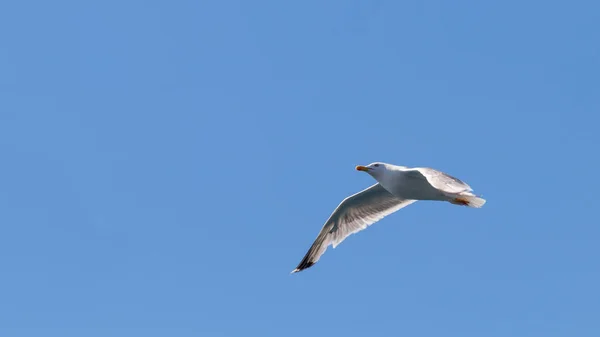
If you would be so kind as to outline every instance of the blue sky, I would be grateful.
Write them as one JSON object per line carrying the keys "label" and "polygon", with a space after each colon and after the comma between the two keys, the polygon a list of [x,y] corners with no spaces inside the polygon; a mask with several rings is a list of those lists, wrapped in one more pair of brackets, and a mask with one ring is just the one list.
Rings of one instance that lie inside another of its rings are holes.
{"label": "blue sky", "polygon": [[[600,5],[593,1],[263,1],[51,1],[4,1],[0,6],[0,206],[0,335],[13,337],[178,336],[458,336],[463,337],[598,336],[600,311],[600,225],[596,211],[600,108]],[[343,198],[372,184],[373,180],[353,167],[374,161],[438,168],[464,180],[489,201],[483,209],[469,209],[445,203],[418,202],[351,237],[308,270],[290,276],[333,209]]]}

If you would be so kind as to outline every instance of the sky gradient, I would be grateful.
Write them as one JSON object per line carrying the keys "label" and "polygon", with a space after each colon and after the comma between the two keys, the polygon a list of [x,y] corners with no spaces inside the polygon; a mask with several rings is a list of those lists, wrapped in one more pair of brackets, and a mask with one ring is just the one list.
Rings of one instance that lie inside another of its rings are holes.
{"label": "sky gradient", "polygon": [[[600,107],[600,4],[596,1],[305,1],[301,3],[276,1],[32,1],[4,1],[0,7],[0,240],[0,335],[9,337],[250,336],[320,336],[595,337],[600,335],[600,223],[597,217]],[[353,167],[375,161],[438,168],[465,181],[489,201],[481,210],[437,202],[417,202],[344,241],[308,270],[290,276],[330,214],[343,198],[372,184],[373,179]]]}

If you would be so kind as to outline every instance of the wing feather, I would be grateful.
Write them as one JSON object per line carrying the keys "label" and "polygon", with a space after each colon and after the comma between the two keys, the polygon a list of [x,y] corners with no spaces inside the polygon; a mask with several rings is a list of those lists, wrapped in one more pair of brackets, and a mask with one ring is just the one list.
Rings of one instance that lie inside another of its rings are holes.
{"label": "wing feather", "polygon": [[430,185],[437,189],[445,192],[454,193],[469,192],[473,190],[469,185],[457,178],[443,172],[430,168],[417,168],[412,170],[414,172],[418,172],[428,181]]}
{"label": "wing feather", "polygon": [[334,248],[342,242],[349,236],[364,229],[385,217],[414,202],[417,200],[400,199],[396,197],[383,188],[378,182],[364,190],[346,198],[337,207],[323,226],[319,234],[302,260],[293,272],[297,272],[308,268],[315,264],[325,252],[330,243]]}

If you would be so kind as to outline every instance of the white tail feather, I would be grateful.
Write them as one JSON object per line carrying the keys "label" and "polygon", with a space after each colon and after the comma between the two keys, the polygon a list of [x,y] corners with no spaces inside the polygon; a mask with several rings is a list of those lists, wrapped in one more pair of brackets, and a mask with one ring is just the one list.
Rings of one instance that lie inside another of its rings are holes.
{"label": "white tail feather", "polygon": [[482,198],[472,195],[462,195],[458,198],[467,202],[466,206],[474,208],[481,208],[486,202],[486,200]]}

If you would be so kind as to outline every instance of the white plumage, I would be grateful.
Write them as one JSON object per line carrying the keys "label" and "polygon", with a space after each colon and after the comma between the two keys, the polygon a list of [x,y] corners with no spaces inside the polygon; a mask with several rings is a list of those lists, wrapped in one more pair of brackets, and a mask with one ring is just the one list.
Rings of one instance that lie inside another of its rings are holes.
{"label": "white plumage", "polygon": [[480,208],[485,204],[486,200],[474,195],[470,186],[457,178],[431,168],[410,168],[378,162],[363,166],[356,166],[357,170],[366,172],[376,179],[377,183],[360,192],[346,198],[337,207],[323,226],[319,234],[306,254],[293,273],[309,268],[317,262],[330,244],[335,248],[350,235],[362,230],[385,217],[419,200],[447,201],[454,204],[476,208]]}

